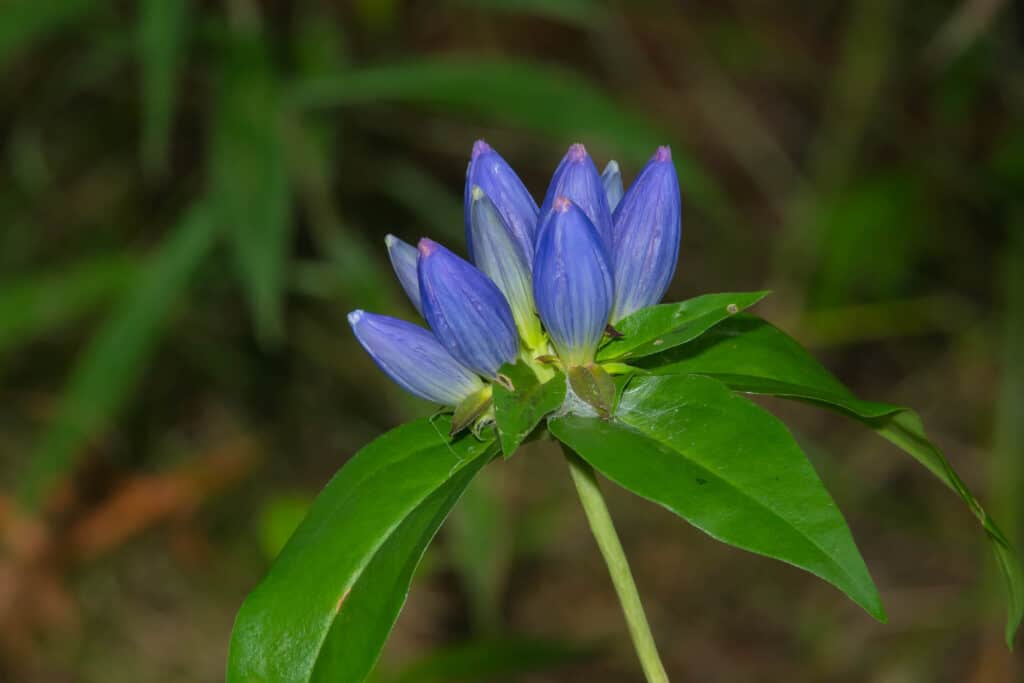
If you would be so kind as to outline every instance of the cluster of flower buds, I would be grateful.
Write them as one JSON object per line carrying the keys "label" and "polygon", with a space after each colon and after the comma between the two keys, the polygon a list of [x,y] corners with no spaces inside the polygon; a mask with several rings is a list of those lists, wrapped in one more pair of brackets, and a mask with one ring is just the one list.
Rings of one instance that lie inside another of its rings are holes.
{"label": "cluster of flower buds", "polygon": [[625,192],[617,162],[611,160],[601,176],[582,143],[572,145],[556,169],[540,208],[511,166],[484,141],[474,143],[465,186],[465,225],[469,262],[431,239],[421,239],[415,247],[389,234],[385,240],[392,264],[403,289],[431,328],[358,310],[348,316],[358,341],[387,375],[415,396],[447,406],[487,406],[492,382],[501,382],[500,367],[521,358],[535,368],[537,359],[556,360],[566,370],[591,365],[608,327],[639,309],[660,302],[673,276],[679,251],[681,208],[678,181],[668,147],[660,147]]}

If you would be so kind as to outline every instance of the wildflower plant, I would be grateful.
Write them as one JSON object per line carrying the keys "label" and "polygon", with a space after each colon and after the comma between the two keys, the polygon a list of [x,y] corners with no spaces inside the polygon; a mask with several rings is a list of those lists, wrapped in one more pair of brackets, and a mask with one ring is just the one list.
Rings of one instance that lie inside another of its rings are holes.
{"label": "wildflower plant", "polygon": [[405,390],[442,408],[435,415],[400,426],[366,445],[331,479],[260,585],[249,595],[236,620],[229,661],[228,681],[363,681],[369,676],[407,595],[416,565],[445,518],[476,474],[494,460],[512,457],[525,440],[552,438],[559,442],[601,553],[605,558],[647,681],[668,681],[595,473],[673,512],[719,541],[794,565],[834,585],[879,621],[887,620],[881,598],[842,515],[787,427],[744,395],[770,395],[809,403],[859,421],[915,458],[965,502],[988,536],[1007,588],[1009,611],[1005,638],[1010,646],[1024,610],[1024,581],[1012,547],[936,446],[927,439],[918,415],[906,408],[858,399],[784,332],[746,311],[767,292],[710,294],[661,305],[678,261],[681,223],[680,187],[668,147],[658,148],[627,190],[614,160],[600,173],[582,144],[572,145],[559,163],[540,207],[508,163],[484,141],[473,145],[465,186],[465,228],[468,259],[425,237],[414,246],[390,234],[384,239],[397,279],[427,326],[356,309],[348,318],[355,337],[380,369]]}

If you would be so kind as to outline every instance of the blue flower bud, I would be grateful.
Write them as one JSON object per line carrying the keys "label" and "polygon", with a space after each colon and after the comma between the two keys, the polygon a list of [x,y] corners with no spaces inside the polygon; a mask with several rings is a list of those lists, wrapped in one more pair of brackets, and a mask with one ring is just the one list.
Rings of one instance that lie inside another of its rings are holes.
{"label": "blue flower bud", "polygon": [[502,364],[515,361],[519,348],[517,331],[511,309],[502,293],[491,280],[471,264],[432,240],[422,239],[419,243],[418,273],[424,316],[440,342],[455,358],[474,371],[489,378],[495,377]]}
{"label": "blue flower bud", "polygon": [[533,273],[534,291],[538,312],[561,359],[570,366],[591,362],[607,325],[613,301],[613,279],[610,261],[603,243],[594,226],[583,211],[565,197],[555,199],[540,231]]}
{"label": "blue flower bud", "polygon": [[426,400],[448,406],[455,406],[484,387],[480,378],[453,358],[429,330],[402,320],[357,310],[348,315],[349,322],[357,339],[379,367],[393,380],[410,393]]}
{"label": "blue flower bud", "polygon": [[475,246],[475,265],[495,283],[507,299],[520,334],[530,348],[538,348],[543,344],[544,338],[535,310],[530,268],[524,254],[512,237],[494,204],[479,186],[474,186],[471,191],[471,228],[472,240]]}
{"label": "blue flower bud", "polygon": [[612,218],[604,186],[595,166],[584,145],[576,143],[571,146],[554,173],[545,198],[540,210],[541,220],[546,220],[556,198],[564,197],[580,208],[593,224],[604,243],[606,249],[610,250],[612,245]]}
{"label": "blue flower bud", "polygon": [[614,225],[613,261],[616,290],[612,320],[613,324],[636,310],[659,302],[669,287],[677,264],[681,230],[681,204],[678,180],[668,147],[659,147],[652,159],[647,163],[623,197],[615,212]]}
{"label": "blue flower bud", "polygon": [[538,207],[532,196],[510,165],[482,139],[474,143],[470,163],[468,167],[464,197],[464,211],[467,248],[471,260],[475,263],[477,259],[475,245],[471,231],[471,191],[473,186],[479,186],[491,200],[505,223],[510,234],[525,256],[528,267],[532,265],[535,236],[538,217]]}
{"label": "blue flower bud", "polygon": [[388,252],[389,258],[395,273],[403,289],[416,310],[422,315],[422,307],[418,281],[417,266],[418,253],[415,247],[389,233],[385,238],[385,242]]}
{"label": "blue flower bud", "polygon": [[614,212],[624,193],[623,183],[619,166],[615,160],[609,161],[601,175],[602,183],[604,187],[610,210]]}

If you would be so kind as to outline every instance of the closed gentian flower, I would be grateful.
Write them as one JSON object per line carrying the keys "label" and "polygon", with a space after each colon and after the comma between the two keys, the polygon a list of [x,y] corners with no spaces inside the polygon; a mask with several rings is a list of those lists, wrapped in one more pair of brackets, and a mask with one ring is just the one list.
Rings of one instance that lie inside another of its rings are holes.
{"label": "closed gentian flower", "polygon": [[424,316],[440,343],[461,363],[481,375],[493,379],[502,365],[515,360],[519,350],[518,335],[512,312],[503,294],[489,278],[471,264],[432,240],[422,238],[418,245],[418,276]]}
{"label": "closed gentian flower", "polygon": [[582,210],[591,221],[603,241],[606,248],[610,250],[612,246],[612,218],[604,185],[591,158],[582,144],[577,143],[571,146],[554,173],[541,208],[541,216],[547,217],[552,209],[556,198],[565,197]]}
{"label": "closed gentian flower", "polygon": [[533,280],[537,310],[562,361],[568,365],[580,365],[591,362],[606,328],[613,301],[613,275],[607,251],[595,227],[583,211],[567,198],[559,197],[553,201],[551,212],[547,214],[540,230],[534,264]]}
{"label": "closed gentian flower", "polygon": [[422,307],[418,281],[417,266],[418,251],[415,247],[389,233],[385,238],[385,242],[393,269],[403,289],[416,310],[422,315]]}
{"label": "closed gentian flower", "polygon": [[483,140],[477,140],[473,146],[470,163],[468,167],[464,197],[464,212],[467,247],[471,259],[475,264],[477,256],[471,229],[471,193],[474,186],[480,188],[489,197],[503,220],[508,231],[523,253],[528,266],[532,265],[536,229],[538,217],[538,207],[532,196],[510,165]]}
{"label": "closed gentian flower", "polygon": [[681,227],[681,206],[679,184],[668,147],[660,147],[641,171],[620,202],[614,214],[613,261],[615,285],[615,301],[611,319],[613,324],[624,317],[642,308],[658,303],[666,292],[674,274],[678,257]]}
{"label": "closed gentian flower", "polygon": [[438,341],[430,331],[412,323],[389,317],[356,310],[348,315],[349,322],[357,339],[379,367],[398,384],[411,393],[425,400],[454,407],[483,388],[484,384],[478,376],[455,359]]}
{"label": "closed gentian flower", "polygon": [[613,213],[613,226],[614,224],[614,212],[624,193],[623,184],[619,164],[614,160],[609,161],[601,175],[602,184],[603,184],[610,209]]}
{"label": "closed gentian flower", "polygon": [[474,186],[471,191],[471,234],[475,249],[475,265],[497,285],[508,301],[517,327],[528,347],[535,349],[543,344],[544,338],[535,310],[531,272],[527,261],[519,246],[514,240],[494,204],[479,186]]}

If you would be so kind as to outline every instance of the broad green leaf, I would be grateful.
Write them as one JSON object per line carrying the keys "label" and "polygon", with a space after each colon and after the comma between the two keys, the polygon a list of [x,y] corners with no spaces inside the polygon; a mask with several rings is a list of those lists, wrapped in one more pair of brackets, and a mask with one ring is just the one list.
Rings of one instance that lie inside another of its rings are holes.
{"label": "broad green leaf", "polygon": [[832,583],[879,620],[886,620],[883,607],[873,582],[840,512],[787,428],[773,416],[708,376],[634,376],[624,391],[614,419],[607,421],[576,416],[555,417],[548,422],[552,434],[611,480],[641,496],[662,505],[720,541],[798,566]]}
{"label": "broad green leaf", "polygon": [[753,316],[744,315],[723,323],[692,344],[643,360],[641,364],[653,373],[666,375],[696,373],[716,378],[738,391],[778,396],[814,403],[858,420],[912,456],[959,496],[981,523],[991,543],[1003,576],[1008,599],[1007,643],[1011,643],[1024,615],[1024,577],[1017,554],[1005,536],[954,470],[940,449],[927,438],[920,417],[913,411],[899,406],[859,400],[793,339],[770,324]]}
{"label": "broad green leaf", "polygon": [[499,383],[493,383],[493,398],[495,409],[495,417],[502,451],[506,458],[510,457],[547,414],[559,408],[565,399],[566,389],[565,377],[558,372],[547,382],[541,383],[533,371],[522,362],[512,365],[505,365],[500,372],[510,379],[515,390],[511,393]]}
{"label": "broad green leaf", "polygon": [[498,680],[520,680],[524,676],[534,673],[546,672],[593,657],[597,649],[562,642],[508,635],[491,639],[471,641],[448,647],[435,652],[410,665],[393,677],[384,678],[385,683],[421,683],[488,682]]}
{"label": "broad green leaf", "polygon": [[21,51],[30,47],[33,42],[45,38],[50,34],[69,26],[101,4],[98,0],[66,0],[52,1],[30,0],[6,0],[0,4],[0,67],[4,67]]}
{"label": "broad green leaf", "polygon": [[[620,158],[639,163],[647,160],[657,146],[668,142],[666,134],[641,115],[619,105],[604,92],[575,74],[553,66],[520,61],[471,58],[419,58],[414,61],[342,71],[334,76],[300,80],[293,92],[300,105],[310,107],[375,104],[401,102],[472,114],[537,131],[565,144],[583,139],[607,146],[622,153]],[[710,213],[722,214],[729,210],[721,190],[680,144],[676,143],[672,152],[687,199]],[[553,112],[572,112],[572,116],[557,116]]]}
{"label": "broad green leaf", "polygon": [[291,212],[291,189],[289,183],[285,142],[285,112],[279,86],[265,41],[257,33],[239,31],[224,42],[216,91],[217,96],[210,155],[212,192],[219,219],[231,236],[231,247],[259,338],[264,344],[277,342],[283,333],[283,307],[290,248]]}
{"label": "broad green leaf", "polygon": [[613,414],[618,394],[618,388],[614,379],[599,365],[595,363],[589,363],[585,365],[568,367],[566,374],[574,394],[580,399],[594,409],[601,418],[608,419]]}
{"label": "broad green leaf", "polygon": [[634,359],[663,352],[674,347],[691,341],[722,321],[755,304],[766,296],[768,292],[724,293],[703,295],[682,302],[656,305],[639,310],[615,324],[615,329],[623,336],[609,340],[597,353],[598,361]]}
{"label": "broad green leaf", "polygon": [[138,39],[142,101],[142,157],[144,166],[151,172],[162,172],[166,166],[178,78],[184,55],[190,6],[190,0],[142,0],[139,10]]}
{"label": "broad green leaf", "polygon": [[25,343],[41,335],[54,330],[82,316],[112,299],[135,282],[139,272],[139,261],[125,253],[97,257],[77,263],[65,270],[36,274],[0,283],[0,353]]}
{"label": "broad green leaf", "polygon": [[229,656],[228,681],[233,683],[301,681],[361,681],[369,674],[406,597],[411,576],[425,548],[462,491],[495,451],[494,443],[466,436],[450,441],[446,435],[451,425],[447,417],[421,419],[394,429],[363,448],[335,476],[312,505],[310,512],[280,554],[265,578],[246,599],[235,622]]}
{"label": "broad green leaf", "polygon": [[123,299],[77,360],[54,419],[43,435],[29,461],[29,468],[22,483],[22,497],[32,506],[58,477],[72,467],[86,442],[106,427],[119,409],[156,348],[174,307],[181,300],[197,269],[211,252],[216,240],[216,231],[206,205],[197,205],[190,210],[130,286]]}

